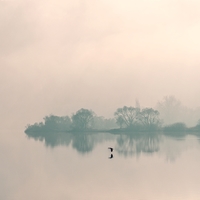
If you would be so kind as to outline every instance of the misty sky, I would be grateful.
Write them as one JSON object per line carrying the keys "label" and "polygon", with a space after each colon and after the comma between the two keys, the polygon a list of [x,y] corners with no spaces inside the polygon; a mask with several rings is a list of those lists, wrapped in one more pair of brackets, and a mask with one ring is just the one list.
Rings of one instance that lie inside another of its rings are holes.
{"label": "misty sky", "polygon": [[200,0],[194,0],[116,0],[72,0],[0,0],[0,100],[1,120],[2,124],[13,125],[17,120],[22,119],[21,126],[37,121],[41,121],[42,117],[51,113],[58,115],[70,114],[83,107],[92,109],[99,115],[111,117],[117,107],[135,105],[136,97],[140,102],[141,106],[153,106],[166,95],[173,95],[185,105],[194,108],[199,106],[200,96],[199,76],[200,72],[200,38]]}

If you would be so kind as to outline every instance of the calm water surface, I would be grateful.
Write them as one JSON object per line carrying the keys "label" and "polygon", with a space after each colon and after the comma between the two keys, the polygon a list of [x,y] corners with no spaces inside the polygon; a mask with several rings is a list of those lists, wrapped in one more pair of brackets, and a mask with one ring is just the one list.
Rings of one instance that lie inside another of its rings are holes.
{"label": "calm water surface", "polygon": [[[200,141],[198,137],[190,135],[184,136],[168,136],[152,134],[148,135],[115,135],[107,133],[83,134],[69,134],[65,135],[61,134],[56,138],[52,135],[34,138],[30,138],[20,130],[12,130],[8,131],[1,131],[0,140],[0,156],[1,160],[0,175],[0,199],[5,200],[84,200],[165,200],[200,200]],[[114,148],[113,159],[108,159],[111,153],[108,149],[109,145]]]}

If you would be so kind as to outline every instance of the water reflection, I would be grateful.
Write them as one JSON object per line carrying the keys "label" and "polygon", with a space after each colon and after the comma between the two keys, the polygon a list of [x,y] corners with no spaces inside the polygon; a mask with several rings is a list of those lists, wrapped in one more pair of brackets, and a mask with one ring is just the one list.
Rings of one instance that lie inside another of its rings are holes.
{"label": "water reflection", "polygon": [[155,152],[159,151],[159,147],[162,137],[162,135],[154,133],[142,133],[144,134],[138,133],[134,134],[125,134],[121,135],[117,138],[117,142],[116,151],[120,154],[127,156],[139,155],[143,152],[146,153],[151,154]]}
{"label": "water reflection", "polygon": [[114,135],[107,133],[58,133],[51,132],[47,133],[34,133],[28,134],[29,139],[30,138],[34,138],[35,140],[44,141],[45,145],[48,147],[55,148],[53,147],[60,146],[68,146],[70,145],[80,153],[83,154],[87,153],[92,152],[92,151],[98,143],[104,142],[107,141],[115,140],[115,135]]}
{"label": "water reflection", "polygon": [[176,140],[184,140],[187,135],[187,133],[185,132],[165,132],[165,136],[171,138],[172,138]]}
{"label": "water reflection", "polygon": [[[67,199],[78,200],[86,199],[91,200],[95,199],[99,200],[108,199],[112,200],[129,199],[156,199],[163,200],[170,199],[197,200],[200,195],[199,191],[200,177],[197,172],[199,167],[200,159],[200,144],[198,138],[192,135],[178,136],[177,137],[163,134],[141,133],[129,134],[125,133],[121,134],[101,133],[33,133],[28,137],[32,139],[28,141],[21,132],[13,139],[14,135],[11,131],[9,134],[4,133],[0,140],[2,153],[1,158],[2,163],[0,171],[0,175],[2,178],[1,185],[2,191],[0,195],[0,199],[10,200],[11,199],[21,200],[28,199],[32,200],[35,199],[41,200],[46,199],[51,200],[56,199],[63,200]],[[114,148],[112,152],[108,147]],[[113,159],[109,159],[113,153]],[[64,148],[54,148],[62,146]],[[92,187],[92,191],[87,189]],[[139,155],[139,160],[136,156]]]}
{"label": "water reflection", "polygon": [[36,140],[37,142],[38,140],[42,142],[44,141],[45,145],[48,147],[54,148],[54,147],[62,145],[67,146],[71,143],[72,139],[72,135],[71,134],[59,133],[50,132],[38,133],[37,132],[35,133],[26,134],[28,135],[28,138],[32,138]]}
{"label": "water reflection", "polygon": [[110,159],[114,158],[113,154],[111,154],[109,158]]}
{"label": "water reflection", "polygon": [[74,134],[72,138],[72,147],[78,151],[78,152],[82,153],[86,153],[91,152],[94,148],[95,144],[98,142],[95,138],[88,134]]}
{"label": "water reflection", "polygon": [[[160,133],[126,133],[122,134],[102,133],[88,133],[84,132],[80,133],[59,133],[48,132],[44,133],[29,133],[28,136],[29,138],[33,138],[36,140],[43,141],[46,146],[53,148],[57,146],[70,146],[74,149],[81,154],[86,154],[92,152],[98,143],[102,143],[108,141],[114,142],[114,148],[118,155],[125,156],[123,157],[139,156],[143,154],[153,155],[155,153],[161,153],[164,151],[166,156],[168,160],[174,160],[174,158],[181,154],[182,151],[187,148],[186,143],[181,143],[181,145],[176,142],[180,141],[184,141],[187,136],[187,133],[170,133],[164,135]],[[173,159],[168,159],[171,157]]]}

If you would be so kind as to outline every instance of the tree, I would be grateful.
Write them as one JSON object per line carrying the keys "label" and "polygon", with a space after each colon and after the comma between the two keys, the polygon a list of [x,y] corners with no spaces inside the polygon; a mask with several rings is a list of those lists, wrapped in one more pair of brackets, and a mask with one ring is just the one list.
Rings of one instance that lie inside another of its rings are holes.
{"label": "tree", "polygon": [[188,126],[195,126],[198,119],[199,119],[200,113],[200,107],[193,109],[187,107],[181,104],[182,103],[173,96],[165,96],[162,101],[158,102],[156,108],[159,112],[160,113],[160,117],[164,120],[165,125],[169,125],[175,123],[182,122],[186,124]]}
{"label": "tree", "polygon": [[197,129],[200,130],[200,119],[199,119],[196,126]]}
{"label": "tree", "polygon": [[116,112],[114,113],[116,120],[117,124],[121,127],[124,126],[128,128],[132,127],[137,122],[137,118],[139,111],[137,108],[124,106],[123,108],[118,108]]}
{"label": "tree", "polygon": [[51,116],[46,116],[43,118],[45,122],[45,125],[46,127],[54,130],[57,129],[57,124],[58,116],[50,115]]}
{"label": "tree", "polygon": [[163,129],[164,131],[169,132],[182,132],[186,130],[187,128],[185,124],[180,122],[179,123],[175,123],[170,125],[165,126]]}
{"label": "tree", "polygon": [[180,101],[178,100],[173,96],[165,96],[163,99],[163,101],[157,103],[156,109],[160,112],[161,118],[164,119],[165,124],[170,124],[175,123],[181,120],[182,116],[181,116],[184,109],[183,108]]}
{"label": "tree", "polygon": [[45,127],[52,130],[56,130],[63,131],[70,130],[71,126],[71,119],[67,116],[63,116],[61,117],[57,116],[52,115],[44,117],[45,125]]}
{"label": "tree", "polygon": [[72,117],[73,128],[77,130],[86,130],[92,127],[93,119],[94,119],[94,115],[95,115],[93,111],[87,109],[83,109],[83,108],[79,110],[75,113],[77,114],[73,114]]}
{"label": "tree", "polygon": [[116,128],[118,127],[116,123],[115,119],[107,119],[101,116],[94,116],[93,125],[93,127],[94,129],[103,130]]}
{"label": "tree", "polygon": [[144,127],[149,128],[153,128],[158,127],[159,123],[160,125],[159,113],[158,111],[151,108],[146,108],[142,109],[138,116],[139,121],[141,122]]}

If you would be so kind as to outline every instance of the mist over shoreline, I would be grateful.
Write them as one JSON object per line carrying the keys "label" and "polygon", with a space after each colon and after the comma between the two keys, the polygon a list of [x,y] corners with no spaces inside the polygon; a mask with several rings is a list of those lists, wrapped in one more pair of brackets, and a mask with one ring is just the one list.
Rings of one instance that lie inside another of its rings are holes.
{"label": "mist over shoreline", "polygon": [[200,70],[199,66],[200,62],[199,53],[200,16],[199,14],[200,2],[195,0],[181,2],[177,0],[147,1],[101,1],[70,1],[56,0],[47,1],[5,0],[0,2],[0,34],[1,38],[0,45],[0,92],[1,96],[0,103],[2,127],[21,127],[41,119],[47,114],[64,115],[68,113],[72,113],[81,108],[93,109],[97,114],[111,118],[116,108],[124,106],[134,106],[136,97],[140,102],[141,106],[155,108],[158,101],[162,101],[163,96],[174,95],[186,107],[184,112],[190,117],[184,119],[185,123],[194,124],[198,114],[200,98],[199,78]]}

